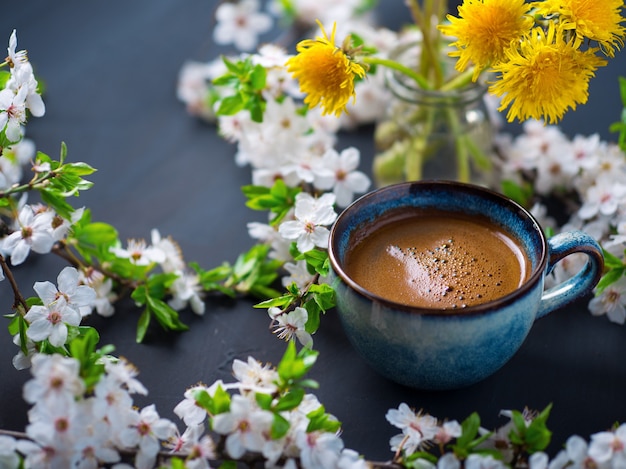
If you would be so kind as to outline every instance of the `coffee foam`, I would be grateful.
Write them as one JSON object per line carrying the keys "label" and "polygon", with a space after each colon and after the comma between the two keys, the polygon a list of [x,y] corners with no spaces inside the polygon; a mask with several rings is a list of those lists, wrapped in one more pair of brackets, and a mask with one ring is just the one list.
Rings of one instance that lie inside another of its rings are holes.
{"label": "coffee foam", "polygon": [[522,284],[529,274],[522,250],[509,235],[481,218],[455,217],[429,214],[429,216],[396,220],[367,233],[346,260],[346,272],[359,284],[367,290],[380,296],[397,302],[416,306],[441,309],[451,309],[462,308],[491,301],[512,292]]}

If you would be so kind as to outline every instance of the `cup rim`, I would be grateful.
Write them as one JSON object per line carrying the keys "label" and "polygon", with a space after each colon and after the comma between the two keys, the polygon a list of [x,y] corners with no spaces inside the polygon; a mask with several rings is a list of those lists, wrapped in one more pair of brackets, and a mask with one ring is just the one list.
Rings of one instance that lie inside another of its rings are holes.
{"label": "cup rim", "polygon": [[[469,316],[485,314],[511,304],[535,286],[537,282],[543,274],[548,260],[548,245],[546,235],[537,220],[528,210],[518,203],[500,193],[485,187],[469,183],[465,183],[449,180],[421,180],[417,181],[403,182],[382,187],[366,193],[354,201],[341,212],[330,229],[328,248],[329,261],[334,272],[351,288],[362,296],[391,309],[426,316]],[[375,294],[364,288],[349,277],[341,266],[333,245],[340,220],[348,216],[348,212],[357,206],[367,202],[371,198],[382,192],[388,191],[403,186],[433,187],[437,186],[460,187],[466,191],[483,192],[488,196],[497,198],[517,211],[530,220],[536,231],[540,236],[542,245],[538,263],[524,283],[514,291],[499,298],[483,303],[456,309],[444,309],[409,305],[397,302]]]}

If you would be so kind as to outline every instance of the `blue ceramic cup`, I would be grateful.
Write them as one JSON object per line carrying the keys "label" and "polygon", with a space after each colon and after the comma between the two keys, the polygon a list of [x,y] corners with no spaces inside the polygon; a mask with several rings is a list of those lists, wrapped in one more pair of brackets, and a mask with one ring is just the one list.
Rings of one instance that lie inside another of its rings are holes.
{"label": "blue ceramic cup", "polygon": [[[330,282],[336,292],[337,309],[347,337],[366,362],[385,377],[402,384],[419,389],[450,389],[468,386],[491,375],[504,365],[519,349],[536,320],[591,292],[601,277],[603,266],[603,255],[600,247],[592,237],[580,231],[565,232],[548,239],[534,217],[515,202],[495,192],[477,186],[447,181],[419,181],[388,186],[366,194],[343,211],[333,226],[330,234],[329,253],[331,267]],[[488,220],[504,229],[518,241],[530,264],[530,275],[518,289],[507,295],[492,301],[456,310],[442,310],[409,306],[380,297],[366,290],[351,279],[344,270],[346,256],[365,227],[370,227],[389,211],[404,208],[436,209],[451,214],[457,213],[486,216]],[[586,253],[586,265],[573,277],[545,291],[543,282],[558,261],[575,252]]]}

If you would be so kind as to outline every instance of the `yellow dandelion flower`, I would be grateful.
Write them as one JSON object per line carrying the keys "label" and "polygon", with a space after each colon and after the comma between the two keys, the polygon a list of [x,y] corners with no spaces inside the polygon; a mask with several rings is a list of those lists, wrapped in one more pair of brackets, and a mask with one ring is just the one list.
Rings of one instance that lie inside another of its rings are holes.
{"label": "yellow dandelion flower", "polygon": [[623,6],[623,0],[546,0],[532,4],[537,8],[537,13],[548,17],[556,14],[565,28],[575,30],[576,35],[580,38],[587,38],[597,42],[605,53],[612,57],[615,50],[623,46],[626,29],[621,25],[625,20],[621,15],[621,10]]}
{"label": "yellow dandelion flower", "polygon": [[300,90],[306,95],[304,102],[311,107],[321,105],[323,114],[334,114],[340,117],[350,99],[355,99],[354,81],[356,76],[362,77],[366,74],[364,68],[349,57],[344,50],[335,45],[335,39],[336,23],[333,28],[329,39],[322,25],[318,22],[324,37],[318,37],[314,40],[306,39],[296,45],[297,54],[286,61],[287,70],[299,81]]}
{"label": "yellow dandelion flower", "polygon": [[528,14],[530,7],[524,0],[464,0],[463,4],[458,7],[459,18],[447,14],[448,24],[440,25],[439,29],[445,35],[451,36],[458,39],[450,45],[454,46],[458,49],[449,54],[453,57],[460,57],[456,65],[456,69],[463,72],[471,62],[476,66],[473,77],[474,82],[484,69],[504,58],[506,50],[513,40],[517,40],[531,29],[534,20]]}
{"label": "yellow dandelion flower", "polygon": [[579,41],[574,39],[568,42],[564,38],[564,34],[551,23],[546,34],[542,28],[536,28],[521,41],[519,47],[511,48],[507,51],[507,60],[501,62],[494,67],[495,72],[500,74],[500,79],[490,85],[490,91],[497,96],[502,96],[500,112],[510,106],[506,118],[510,122],[517,118],[521,121],[531,118],[552,123],[558,122],[569,108],[575,109],[578,104],[584,104],[588,97],[588,84],[598,67],[606,65],[607,61],[595,55],[597,49],[579,50]]}

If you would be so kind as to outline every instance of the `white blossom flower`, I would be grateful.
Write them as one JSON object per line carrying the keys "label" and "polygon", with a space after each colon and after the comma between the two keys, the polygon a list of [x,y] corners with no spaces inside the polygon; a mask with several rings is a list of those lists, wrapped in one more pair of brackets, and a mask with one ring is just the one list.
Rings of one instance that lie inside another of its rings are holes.
{"label": "white blossom flower", "polygon": [[4,469],[16,469],[19,467],[20,459],[17,454],[17,441],[13,437],[4,435],[0,435],[0,467]]}
{"label": "white blossom flower", "polygon": [[448,452],[439,458],[437,465],[437,469],[461,469],[461,463],[453,452]]}
{"label": "white blossom flower", "polygon": [[254,239],[257,239],[271,246],[272,249],[268,255],[269,258],[271,258],[283,261],[288,261],[293,259],[290,253],[290,241],[281,236],[277,229],[266,223],[250,222],[247,225],[249,236]]}
{"label": "white blossom flower", "polygon": [[344,150],[339,154],[336,150],[332,149],[327,150],[322,159],[322,164],[323,170],[317,172],[314,184],[317,188],[324,190],[332,189],[336,197],[336,202],[338,206],[345,207],[353,201],[355,193],[363,193],[368,189],[371,183],[370,179],[362,172],[357,170],[359,165],[360,157],[358,149],[351,147]]}
{"label": "white blossom flower", "polygon": [[85,208],[82,207],[73,211],[69,219],[64,218],[56,213],[49,207],[46,208],[51,211],[53,215],[51,222],[51,232],[53,237],[55,241],[59,241],[65,239],[71,227],[83,217],[84,212]]}
{"label": "white blossom flower", "polygon": [[26,87],[28,90],[26,101],[27,106],[33,116],[40,117],[44,115],[45,111],[45,106],[38,92],[38,84],[34,76],[32,67],[29,61],[25,50],[16,51],[17,47],[17,35],[14,29],[9,40],[8,55],[7,59],[9,60],[11,67],[11,77],[5,86],[15,90],[21,87]]}
{"label": "white blossom flower", "polygon": [[296,196],[295,207],[295,216],[296,220],[285,221],[279,227],[279,232],[285,239],[296,240],[298,250],[301,252],[306,252],[316,247],[327,248],[329,236],[329,231],[325,226],[333,223],[337,217],[337,215],[333,207],[335,200],[335,196],[327,192],[317,199],[305,192],[301,192]]}
{"label": "white blossom flower", "polygon": [[24,317],[29,322],[29,326],[26,332],[27,337],[36,342],[38,342],[48,339],[51,345],[58,347],[64,345],[68,335],[68,331],[67,326],[79,326],[81,321],[81,316],[79,312],[73,308],[68,307],[65,299],[62,297],[56,301],[47,305],[36,305],[32,306]]}
{"label": "white blossom flower", "polygon": [[312,347],[313,340],[310,333],[306,331],[305,327],[308,320],[308,313],[306,309],[302,307],[295,307],[293,310],[286,313],[275,307],[270,307],[268,311],[269,316],[277,323],[274,327],[274,331],[279,339],[291,340],[295,335],[303,346],[308,347]]}
{"label": "white blossom flower", "polygon": [[577,214],[583,219],[589,219],[599,214],[604,215],[613,215],[626,198],[626,184],[613,180],[610,178],[603,178],[590,187],[584,195],[584,201]]}
{"label": "white blossom flower", "polygon": [[157,249],[146,244],[145,240],[129,239],[127,245],[126,249],[119,247],[111,247],[110,250],[113,254],[120,258],[126,258],[132,263],[139,266],[146,266],[152,263],[160,263],[165,261],[165,255],[161,249]]}
{"label": "white blossom flower", "polygon": [[399,449],[401,444],[405,454],[410,455],[420,448],[424,442],[431,440],[438,434],[438,423],[436,418],[420,412],[416,413],[405,403],[401,403],[397,409],[389,409],[386,415],[386,419],[393,425],[402,430],[402,434],[392,437],[390,441],[391,449],[396,452]]}
{"label": "white blossom flower", "polygon": [[257,360],[252,357],[248,357],[247,362],[237,359],[233,360],[232,368],[234,377],[241,383],[244,389],[252,389],[256,391],[270,394],[276,391],[277,388],[276,383],[279,377],[277,371],[268,364],[263,365]]}
{"label": "white blossom flower", "polygon": [[114,361],[108,359],[105,363],[105,369],[110,379],[115,380],[118,384],[126,387],[130,393],[135,393],[143,395],[147,395],[148,391],[140,381],[136,379],[138,372],[136,367],[121,357],[120,359]]}
{"label": "white blossom flower", "polygon": [[54,243],[54,239],[50,231],[51,214],[47,212],[35,214],[31,206],[25,205],[20,211],[17,218],[19,225],[19,229],[12,233],[3,240],[2,247],[5,255],[10,255],[12,265],[18,265],[24,262],[31,250],[40,254],[44,254],[50,252]]}
{"label": "white blossom flower", "polygon": [[176,427],[174,423],[166,419],[159,417],[154,405],[145,406],[140,412],[133,411],[130,415],[130,426],[121,432],[120,436],[120,440],[125,447],[130,448],[138,448],[135,463],[138,468],[152,469],[158,452],[160,448],[160,440],[167,440],[173,437],[176,432]]}
{"label": "white blossom flower", "polygon": [[505,469],[507,466],[500,460],[496,459],[491,455],[483,455],[474,453],[469,455],[465,461],[465,469]]}
{"label": "white blossom flower", "polygon": [[218,63],[221,63],[220,72],[214,76],[212,72],[214,68],[211,64],[194,61],[188,61],[184,63],[179,72],[176,91],[177,98],[186,105],[187,112],[193,116],[197,116],[211,123],[215,122],[216,118],[215,114],[210,102],[211,82],[216,76],[221,75],[225,72],[225,66],[220,58]]}
{"label": "white blossom flower", "polygon": [[17,47],[17,34],[15,28],[10,35],[9,41],[9,45],[7,49],[8,54],[7,59],[11,67],[16,67],[18,68],[28,62],[27,51],[23,50],[16,51]]}
{"label": "white blossom flower", "polygon": [[[95,309],[100,316],[109,317],[113,315],[115,311],[113,304],[118,298],[117,294],[113,290],[113,282],[111,278],[106,277],[100,272],[92,268],[79,271],[79,282],[91,287],[95,292],[95,297],[90,306]],[[85,315],[85,310],[80,312]],[[91,310],[86,313],[91,314]]]}
{"label": "white blossom flower", "polygon": [[363,457],[353,450],[344,448],[341,452],[338,460],[336,466],[339,469],[366,469],[370,467]]}
{"label": "white blossom flower", "polygon": [[590,300],[588,307],[592,315],[597,316],[606,314],[610,321],[619,324],[626,324],[626,277],[622,276],[615,282],[609,285],[600,293]]}
{"label": "white blossom flower", "polygon": [[613,431],[606,431],[593,434],[590,441],[588,451],[589,456],[596,462],[601,464],[612,460],[612,467],[626,467],[626,424],[623,424]]}
{"label": "white blossom flower", "polygon": [[295,263],[291,262],[285,263],[283,267],[290,275],[282,277],[282,284],[286,287],[294,283],[296,284],[299,289],[303,289],[309,285],[314,280],[315,276],[308,271],[308,263],[304,260],[300,260]]}
{"label": "white blossom flower", "polygon": [[85,389],[83,381],[79,377],[80,364],[76,359],[65,357],[57,354],[51,355],[37,354],[32,357],[32,367],[31,371],[33,378],[25,383],[23,389],[23,396],[25,401],[32,404],[44,401],[49,402],[64,403],[70,401],[74,401],[76,397],[82,395]]}
{"label": "white blossom flower", "polygon": [[462,432],[462,428],[459,422],[455,420],[451,421],[448,421],[441,425],[438,430],[434,438],[435,442],[442,444],[446,444],[453,439],[461,436]]}
{"label": "white blossom flower", "polygon": [[26,93],[26,89],[22,89],[18,95],[9,89],[4,89],[0,91],[0,129],[4,129],[7,139],[11,142],[17,142],[21,136],[21,125],[26,121],[26,107],[25,103]]}
{"label": "white blossom flower", "polygon": [[220,4],[217,9],[215,15],[217,22],[213,32],[213,38],[216,43],[224,45],[233,43],[240,51],[249,51],[256,47],[258,40],[258,36],[268,31],[272,26],[272,21],[270,16],[259,11],[260,7],[258,0],[242,0],[235,3],[224,2]]}
{"label": "white blossom flower", "polygon": [[95,386],[94,391],[95,398],[93,403],[92,412],[94,417],[107,421],[111,425],[112,433],[116,435],[127,426],[127,417],[130,409],[132,409],[133,401],[131,396],[127,389],[123,388],[118,380],[110,375],[104,374]]}
{"label": "white blossom flower", "polygon": [[11,77],[3,90],[0,90],[0,129],[4,129],[7,139],[12,142],[16,142],[20,140],[22,136],[22,126],[26,121],[28,109],[33,116],[40,117],[45,113],[45,107],[40,95],[37,92],[37,83],[32,73],[32,69],[29,65],[11,69]]}
{"label": "white blossom flower", "polygon": [[300,450],[300,457],[303,468],[308,469],[323,469],[335,467],[339,460],[340,454],[344,447],[343,442],[339,436],[335,434],[326,432],[315,431],[311,432],[301,432],[296,435],[296,444]]}
{"label": "white blossom flower", "polygon": [[86,285],[79,285],[79,273],[75,267],[67,266],[61,271],[57,277],[57,283],[58,287],[48,281],[40,282],[36,282],[33,288],[45,306],[50,305],[62,298],[64,300],[66,307],[70,308],[79,313],[81,317],[89,313],[91,306],[96,298],[96,293],[94,289]]}
{"label": "white blossom flower", "polygon": [[162,237],[157,229],[153,229],[151,232],[151,242],[154,249],[162,251],[163,255],[163,259],[160,263],[162,270],[167,273],[183,271],[186,267],[180,247],[171,237]]}
{"label": "white blossom flower", "polygon": [[21,338],[19,332],[13,336],[13,343],[20,348],[17,354],[13,357],[12,362],[13,365],[16,370],[21,370],[26,369],[30,367],[32,363],[32,357],[38,352],[35,343],[26,336],[26,354],[22,349]]}
{"label": "white blossom flower", "polygon": [[174,413],[188,426],[193,426],[202,424],[207,416],[206,410],[202,407],[198,405],[194,397],[194,394],[199,391],[206,391],[211,396],[213,396],[218,387],[224,387],[224,383],[220,380],[216,380],[209,388],[203,385],[195,385],[186,390],[184,394],[184,399],[175,406]]}
{"label": "white blossom flower", "polygon": [[119,454],[108,437],[108,424],[101,422],[89,426],[91,431],[83,432],[76,438],[74,444],[73,459],[72,457],[73,467],[80,469],[94,469],[102,467],[102,463],[110,464],[118,462],[121,458]]}
{"label": "white blossom flower", "polygon": [[586,469],[592,467],[604,467],[600,465],[589,456],[588,449],[588,443],[581,437],[577,435],[572,435],[566,440],[565,448],[558,453],[552,460],[549,465],[549,469],[562,469],[566,468],[577,469]]}
{"label": "white blossom flower", "polygon": [[180,271],[177,279],[171,284],[171,291],[172,297],[168,302],[169,306],[178,311],[183,309],[190,305],[193,312],[198,315],[203,315],[205,311],[205,304],[201,296],[202,292],[202,287],[199,278],[197,274]]}
{"label": "white blossom flower", "polygon": [[218,433],[223,435],[227,435],[225,444],[227,452],[231,457],[236,459],[241,457],[247,451],[258,452],[262,451],[265,441],[263,434],[269,431],[273,421],[273,416],[270,412],[259,409],[252,401],[239,394],[235,394],[232,398],[229,412],[221,413],[214,416],[213,421],[213,430]]}
{"label": "white blossom flower", "polygon": [[189,469],[211,469],[208,460],[216,459],[215,444],[209,435],[204,435],[204,425],[196,425],[188,427],[183,434],[172,438],[166,445],[171,448],[171,453],[183,453],[189,455],[185,461],[185,466]]}
{"label": "white blossom flower", "polygon": [[528,462],[529,469],[548,469],[549,459],[548,455],[544,451],[539,451],[530,455]]}

